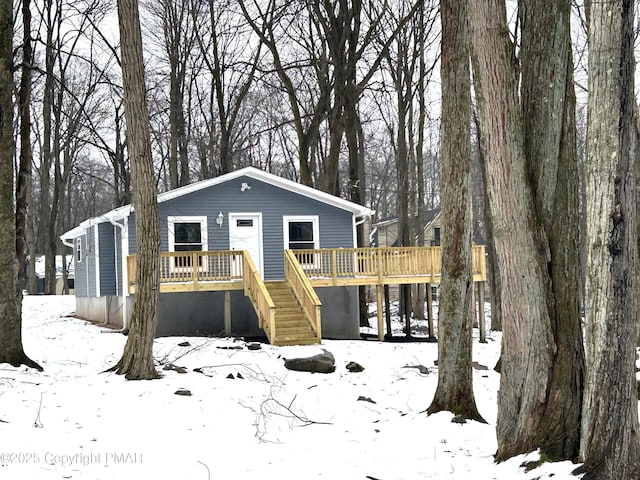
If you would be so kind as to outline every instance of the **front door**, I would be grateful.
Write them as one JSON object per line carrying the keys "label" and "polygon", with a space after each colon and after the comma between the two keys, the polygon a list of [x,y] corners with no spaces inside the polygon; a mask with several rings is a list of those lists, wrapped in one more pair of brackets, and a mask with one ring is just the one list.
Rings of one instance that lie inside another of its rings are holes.
{"label": "front door", "polygon": [[231,250],[244,250],[248,251],[259,272],[263,275],[263,269],[262,254],[263,250],[262,237],[262,217],[261,213],[229,213],[229,242]]}

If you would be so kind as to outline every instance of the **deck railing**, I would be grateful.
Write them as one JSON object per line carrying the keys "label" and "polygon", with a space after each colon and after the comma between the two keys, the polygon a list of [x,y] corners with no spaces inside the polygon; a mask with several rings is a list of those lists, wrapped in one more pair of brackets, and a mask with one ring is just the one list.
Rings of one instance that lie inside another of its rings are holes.
{"label": "deck railing", "polygon": [[[325,286],[412,283],[438,283],[441,278],[441,247],[395,247],[375,248],[341,248],[292,250],[289,254],[285,254],[285,275],[288,267],[291,279],[295,281],[295,273],[290,264],[296,263],[313,286]],[[253,288],[259,288],[252,275],[245,275],[245,253],[241,251],[196,251],[192,252],[161,252],[160,257],[160,281],[164,291],[217,290],[242,289],[247,281],[254,282]],[[472,257],[472,272],[474,281],[486,281],[485,246],[473,246]],[[129,292],[134,293],[136,282],[135,255],[129,255],[127,265]],[[301,295],[305,287],[301,284]]]}
{"label": "deck railing", "polygon": [[244,263],[243,267],[244,277],[244,293],[249,298],[255,309],[258,315],[259,323],[259,327],[267,331],[271,334],[275,334],[275,305],[268,292],[260,274],[248,252],[244,251],[243,254]]}
{"label": "deck railing", "polygon": [[[338,285],[340,280],[349,279],[368,278],[377,283],[398,278],[421,277],[424,283],[439,282],[441,273],[441,247],[391,247],[381,248],[373,247],[366,248],[296,249],[293,253],[307,276],[312,279],[331,279]],[[472,254],[472,272],[474,281],[486,281],[486,268],[484,246],[474,246]]]}
{"label": "deck railing", "polygon": [[[189,252],[160,252],[160,284],[176,283],[185,284],[189,283],[196,285],[202,282],[240,282],[244,279],[243,270],[243,251],[193,251]],[[135,255],[128,255],[127,262],[129,288],[134,287],[137,282]]]}
{"label": "deck railing", "polygon": [[302,307],[314,330],[319,338],[322,338],[321,327],[321,303],[303,270],[298,262],[294,251],[290,250],[285,250],[284,255],[284,265],[285,277],[298,301]]}

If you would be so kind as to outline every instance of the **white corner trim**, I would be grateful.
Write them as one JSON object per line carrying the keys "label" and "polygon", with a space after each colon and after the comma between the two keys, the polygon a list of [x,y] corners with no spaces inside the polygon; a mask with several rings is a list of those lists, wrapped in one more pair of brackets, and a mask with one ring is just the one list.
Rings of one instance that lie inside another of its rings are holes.
{"label": "white corner trim", "polygon": [[96,297],[101,297],[100,286],[100,260],[99,253],[100,255],[99,246],[99,241],[98,228],[99,224],[94,224],[94,255],[96,288]]}

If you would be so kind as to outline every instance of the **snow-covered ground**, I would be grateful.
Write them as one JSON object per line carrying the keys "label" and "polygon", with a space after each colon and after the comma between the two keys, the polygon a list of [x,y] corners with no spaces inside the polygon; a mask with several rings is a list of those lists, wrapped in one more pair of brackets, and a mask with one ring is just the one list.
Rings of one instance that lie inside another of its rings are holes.
{"label": "snow-covered ground", "polygon": [[[336,372],[329,374],[314,374],[285,370],[282,359],[317,353],[321,347],[275,347],[264,344],[260,350],[249,351],[242,340],[170,337],[156,340],[155,355],[164,378],[152,381],[127,381],[121,376],[103,372],[119,359],[127,337],[72,317],[75,308],[74,297],[25,297],[23,326],[25,350],[44,367],[44,373],[0,363],[0,478],[27,480],[66,479],[191,479],[360,479],[399,480],[422,479],[574,479],[571,462],[547,464],[527,473],[521,466],[524,461],[536,459],[537,455],[521,456],[500,464],[494,464],[496,405],[499,376],[493,369],[499,355],[500,335],[492,332],[486,345],[474,340],[474,360],[488,370],[474,370],[474,389],[479,410],[489,424],[470,422],[463,425],[452,423],[452,415],[447,412],[429,416],[425,413],[437,386],[437,344],[427,343],[380,343],[376,341],[324,341],[322,346],[336,356]],[[366,368],[362,373],[349,373],[344,366],[352,360]],[[168,363],[186,369],[186,373],[161,369]],[[179,389],[189,389],[191,396],[175,395]],[[428,374],[406,366],[427,366]]]}

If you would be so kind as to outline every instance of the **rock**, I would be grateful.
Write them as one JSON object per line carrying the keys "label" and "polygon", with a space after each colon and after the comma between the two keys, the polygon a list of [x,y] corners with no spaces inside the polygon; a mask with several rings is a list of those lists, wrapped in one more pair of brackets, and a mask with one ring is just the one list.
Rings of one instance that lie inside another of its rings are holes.
{"label": "rock", "polygon": [[466,420],[464,416],[462,415],[456,415],[452,418],[451,422],[453,423],[464,424],[466,423]]}
{"label": "rock", "polygon": [[365,401],[374,404],[376,404],[376,402],[371,399],[371,398],[363,396],[359,396],[357,400],[358,401]]}
{"label": "rock", "polygon": [[232,345],[230,346],[218,346],[215,348],[226,350],[241,350],[244,348],[240,345]]}
{"label": "rock", "polygon": [[174,365],[175,364],[167,363],[169,364],[164,365],[163,370],[166,371],[170,371],[168,370],[175,371],[180,374],[184,374],[188,373],[186,368]]}
{"label": "rock", "polygon": [[260,343],[256,342],[251,342],[253,343],[249,343],[246,345],[248,350],[259,350],[262,348]]}
{"label": "rock", "polygon": [[192,396],[192,392],[190,390],[181,388],[173,392],[176,394],[174,395],[185,396]]}
{"label": "rock", "polygon": [[324,349],[323,348],[323,353],[315,355],[311,357],[302,358],[284,359],[284,365],[286,369],[297,371],[303,371],[315,373],[331,373],[335,371],[335,358],[331,353]]}
{"label": "rock", "polygon": [[356,373],[364,371],[364,367],[362,366],[356,362],[350,361],[351,362],[347,363],[346,368],[349,372]]}
{"label": "rock", "polygon": [[237,373],[236,376],[237,379],[244,379],[244,377],[240,374],[242,373]]}
{"label": "rock", "polygon": [[473,361],[472,363],[472,367],[477,370],[488,370],[488,367],[478,363],[479,362]]}
{"label": "rock", "polygon": [[430,372],[428,368],[420,364],[416,365],[406,365],[403,367],[401,368],[414,368],[418,370],[421,374],[429,374]]}
{"label": "rock", "polygon": [[178,346],[183,347],[188,347],[192,345],[187,341],[185,341],[180,343],[179,342]]}
{"label": "rock", "polygon": [[231,373],[229,373],[226,378],[229,379],[235,379],[234,375]]}

